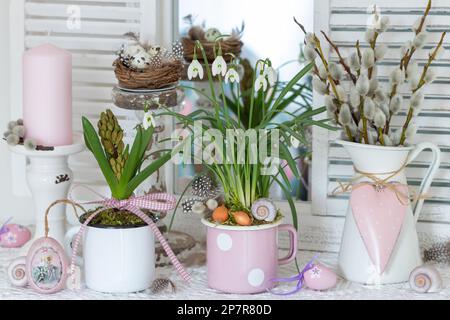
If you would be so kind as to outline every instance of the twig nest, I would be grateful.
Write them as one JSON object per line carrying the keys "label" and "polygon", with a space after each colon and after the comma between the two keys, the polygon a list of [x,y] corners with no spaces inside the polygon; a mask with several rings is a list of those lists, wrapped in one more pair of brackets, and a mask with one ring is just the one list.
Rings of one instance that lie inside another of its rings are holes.
{"label": "twig nest", "polygon": [[424,265],[414,269],[410,275],[409,282],[411,289],[417,292],[422,293],[432,293],[439,292],[442,287],[442,279],[438,271],[434,266],[430,265]]}
{"label": "twig nest", "polygon": [[263,198],[256,200],[252,205],[251,210],[253,217],[258,220],[263,220],[269,222],[274,221],[277,211],[276,213],[276,208],[272,201],[269,201],[271,200],[264,198]]}
{"label": "twig nest", "polygon": [[188,32],[188,36],[193,40],[195,41],[198,40],[204,40],[205,38],[205,32],[201,26],[196,25],[196,26],[191,27]]}

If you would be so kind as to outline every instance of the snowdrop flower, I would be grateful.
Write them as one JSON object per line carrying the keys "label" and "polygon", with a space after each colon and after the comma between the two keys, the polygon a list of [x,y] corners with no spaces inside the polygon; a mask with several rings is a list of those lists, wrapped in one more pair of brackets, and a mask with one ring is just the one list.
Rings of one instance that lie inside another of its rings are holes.
{"label": "snowdrop flower", "polygon": [[416,113],[420,112],[420,109],[423,103],[424,99],[424,95],[422,91],[423,90],[418,90],[411,96],[410,105],[411,103],[411,108],[413,108]]}
{"label": "snowdrop flower", "polygon": [[421,32],[415,36],[414,41],[413,39],[413,44],[414,48],[419,49],[420,49],[425,45],[427,38],[427,32],[423,31]]}
{"label": "snowdrop flower", "polygon": [[393,70],[390,75],[390,82],[395,85],[399,85],[403,83],[404,81],[404,73],[401,69],[397,68]]}
{"label": "snowdrop flower", "polygon": [[415,123],[410,123],[408,127],[405,132],[406,139],[409,143],[413,139],[416,134],[418,129]]}
{"label": "snowdrop flower", "polygon": [[337,84],[336,89],[338,97],[335,97],[342,102],[347,102],[348,98],[346,92],[342,86],[338,85]]}
{"label": "snowdrop flower", "polygon": [[224,79],[225,83],[238,83],[240,82],[240,78],[238,73],[234,68],[230,68],[227,72]]}
{"label": "snowdrop flower", "polygon": [[372,120],[374,119],[376,109],[375,105],[372,99],[368,97],[366,97],[364,101],[364,115],[367,119]]}
{"label": "snowdrop flower", "polygon": [[7,144],[11,146],[15,146],[19,143],[20,139],[19,136],[15,135],[16,134],[11,134],[7,136],[6,139]]}
{"label": "snowdrop flower", "polygon": [[360,70],[361,66],[358,54],[355,51],[354,53],[350,55],[349,62],[350,68],[355,71],[356,71]]}
{"label": "snowdrop flower", "polygon": [[318,73],[320,77],[320,78],[325,79],[326,79],[328,75],[327,72],[327,71],[324,65],[322,64],[321,63],[318,67]]}
{"label": "snowdrop flower", "polygon": [[371,28],[368,28],[365,33],[365,41],[368,43],[372,42],[375,36],[375,30]]}
{"label": "snowdrop flower", "polygon": [[326,95],[324,101],[324,103],[326,107],[328,112],[330,113],[334,113],[337,109],[337,107],[332,96],[328,95]]}
{"label": "snowdrop flower", "polygon": [[352,106],[354,110],[358,110],[361,99],[359,98],[361,97],[358,91],[355,87],[352,87],[350,90],[349,98],[351,106]]}
{"label": "snowdrop flower", "polygon": [[314,91],[315,89],[319,94],[323,95],[327,93],[328,93],[328,88],[326,84],[316,76],[313,76],[313,81],[312,79]]}
{"label": "snowdrop flower", "polygon": [[385,103],[387,99],[386,95],[382,89],[380,88],[379,88],[375,90],[374,95],[374,101],[379,104],[381,104]]}
{"label": "snowdrop flower", "polygon": [[213,62],[212,67],[212,75],[215,76],[220,74],[223,76],[225,76],[227,70],[227,66],[225,61],[223,57],[220,55],[218,55]]}
{"label": "snowdrop flower", "polygon": [[363,74],[362,73],[356,83],[356,89],[361,96],[365,96],[369,91],[370,85],[369,79],[368,79],[367,75]]}
{"label": "snowdrop flower", "polygon": [[397,94],[391,99],[389,107],[391,113],[395,115],[396,114],[400,111],[403,102],[403,98],[401,95]]}
{"label": "snowdrop flower", "polygon": [[304,46],[303,50],[303,54],[305,58],[308,62],[311,62],[315,60],[317,56],[317,52],[315,51],[314,47],[308,44]]}
{"label": "snowdrop flower", "polygon": [[377,128],[383,128],[386,124],[386,116],[384,112],[380,109],[376,109],[374,116],[374,123]]}
{"label": "snowdrop flower", "polygon": [[339,121],[343,126],[347,126],[351,124],[352,118],[350,108],[348,104],[343,104],[339,113],[339,118],[338,116]]}
{"label": "snowdrop flower", "polygon": [[152,113],[148,111],[144,114],[143,124],[142,124],[144,129],[146,130],[152,126],[152,127],[156,127],[156,123]]}
{"label": "snowdrop flower", "polygon": [[194,79],[198,76],[201,79],[203,79],[203,75],[204,73],[203,68],[199,61],[196,59],[194,59],[191,63],[188,68],[188,72],[187,72],[189,80]]}
{"label": "snowdrop flower", "polygon": [[432,83],[436,78],[436,73],[435,69],[428,69],[428,70],[424,78],[424,81],[428,84]]}
{"label": "snowdrop flower", "polygon": [[258,91],[261,89],[263,89],[263,91],[266,91],[267,89],[268,84],[266,78],[263,73],[259,73],[261,74],[256,78],[255,83],[255,90]]}
{"label": "snowdrop flower", "polygon": [[374,52],[372,48],[367,48],[369,49],[364,50],[362,56],[362,66],[367,69],[368,69],[374,66],[375,62],[375,56]]}
{"label": "snowdrop flower", "polygon": [[342,66],[332,62],[332,63],[329,64],[329,71],[332,78],[336,80],[340,80],[343,78],[344,74],[344,72]]}
{"label": "snowdrop flower", "polygon": [[310,33],[306,33],[305,37],[305,41],[307,45],[313,47],[311,48],[315,48],[316,44],[315,38],[316,38],[314,33],[308,32]]}
{"label": "snowdrop flower", "polygon": [[30,150],[35,150],[37,146],[37,144],[36,140],[29,138],[28,138],[24,140],[24,145],[25,149]]}
{"label": "snowdrop flower", "polygon": [[270,66],[266,68],[263,73],[267,78],[269,86],[274,86],[277,80],[278,76],[276,70]]}
{"label": "snowdrop flower", "polygon": [[375,49],[375,59],[378,60],[382,60],[386,54],[388,49],[387,45],[383,44],[379,44]]}
{"label": "snowdrop flower", "polygon": [[12,133],[18,136],[20,137],[18,138],[24,138],[25,134],[25,127],[22,125],[18,125],[13,128]]}

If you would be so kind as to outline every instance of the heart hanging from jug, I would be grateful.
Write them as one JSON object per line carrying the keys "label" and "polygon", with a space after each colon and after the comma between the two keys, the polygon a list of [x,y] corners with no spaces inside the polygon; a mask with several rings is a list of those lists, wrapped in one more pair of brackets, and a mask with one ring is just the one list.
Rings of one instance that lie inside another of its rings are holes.
{"label": "heart hanging from jug", "polygon": [[382,274],[385,270],[395,246],[403,224],[406,213],[407,207],[399,198],[399,193],[406,195],[408,194],[408,190],[407,186],[397,183],[391,183],[392,188],[380,187],[373,184],[364,183],[364,184],[355,185],[351,193],[350,202],[354,219],[366,248],[369,256],[376,269],[378,274]]}

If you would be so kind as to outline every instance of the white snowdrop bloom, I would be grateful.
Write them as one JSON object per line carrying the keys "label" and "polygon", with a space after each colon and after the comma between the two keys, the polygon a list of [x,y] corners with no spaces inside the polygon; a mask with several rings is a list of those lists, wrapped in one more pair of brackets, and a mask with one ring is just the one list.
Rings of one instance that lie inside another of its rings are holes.
{"label": "white snowdrop bloom", "polygon": [[408,127],[405,132],[406,140],[410,143],[413,139],[416,134],[418,129],[416,124],[414,123],[410,123]]}
{"label": "white snowdrop bloom", "polygon": [[337,105],[335,104],[334,99],[332,96],[328,95],[326,95],[324,101],[324,103],[327,109],[330,113],[334,113],[337,109]]}
{"label": "white snowdrop bloom", "polygon": [[334,80],[340,80],[342,79],[344,75],[344,71],[341,65],[339,65],[333,62],[331,62],[328,67],[329,69],[330,74]]}
{"label": "white snowdrop bloom", "polygon": [[423,90],[417,90],[411,97],[410,104],[411,106],[417,113],[420,112],[420,108],[422,107],[424,99],[424,95],[422,91]]}
{"label": "white snowdrop bloom", "polygon": [[394,146],[393,142],[389,136],[390,135],[383,134],[384,144],[387,146]]}
{"label": "white snowdrop bloom", "polygon": [[225,76],[227,70],[227,66],[225,61],[223,57],[220,55],[218,56],[217,56],[213,62],[212,67],[212,75],[215,76],[220,74],[223,76]]}
{"label": "white snowdrop bloom", "polygon": [[335,98],[337,98],[342,102],[347,102],[348,100],[347,94],[345,90],[342,86],[338,85],[336,87],[337,95],[339,96]]}
{"label": "white snowdrop bloom", "polygon": [[370,97],[366,97],[364,101],[364,115],[367,119],[372,120],[374,119],[376,109],[375,105],[373,101]]}
{"label": "white snowdrop bloom", "polygon": [[144,129],[146,130],[151,127],[156,127],[156,123],[152,112],[147,111],[144,115],[143,122],[142,124]]}
{"label": "white snowdrop bloom", "polygon": [[204,73],[203,68],[199,61],[196,59],[194,59],[190,64],[187,72],[189,81],[190,80],[194,79],[198,76],[201,79],[203,79],[203,75]]}
{"label": "white snowdrop bloom", "polygon": [[409,80],[420,77],[419,72],[419,66],[417,62],[418,61],[411,61],[408,66],[407,70],[406,71],[406,78]]}
{"label": "white snowdrop bloom", "polygon": [[438,48],[437,51],[436,50],[436,48],[432,51],[434,52],[435,50],[436,52],[436,53],[435,56],[436,54],[436,59],[441,59],[443,56],[445,52],[445,48],[442,46]]}
{"label": "white snowdrop bloom", "polygon": [[269,86],[274,86],[278,78],[278,76],[276,70],[272,67],[270,66],[266,68],[263,73],[267,78]]}
{"label": "white snowdrop bloom", "polygon": [[424,81],[428,84],[432,83],[436,78],[436,73],[435,69],[428,69],[428,70],[424,78]]}
{"label": "white snowdrop bloom", "polygon": [[369,91],[370,85],[369,79],[368,79],[367,75],[363,74],[361,74],[356,83],[356,89],[361,96],[365,96]]}
{"label": "white snowdrop bloom", "polygon": [[388,16],[383,16],[379,21],[377,29],[378,32],[381,33],[386,32],[390,24],[390,20]]}
{"label": "white snowdrop bloom", "polygon": [[321,95],[325,95],[327,92],[328,94],[328,88],[326,84],[319,78],[315,75],[314,74],[312,82],[314,90],[320,94]]}
{"label": "white snowdrop bloom", "polygon": [[358,110],[361,99],[360,97],[361,97],[356,87],[352,86],[352,87],[350,90],[349,99],[350,103],[354,110]]}
{"label": "white snowdrop bloom", "polygon": [[316,53],[315,48],[308,44],[304,46],[303,50],[303,54],[305,58],[308,62],[311,62],[315,60],[317,56],[317,51]]}
{"label": "white snowdrop bloom", "polygon": [[388,50],[388,49],[387,45],[383,44],[379,44],[375,49],[375,59],[378,61],[383,59],[386,54]]}
{"label": "white snowdrop bloom", "polygon": [[362,66],[367,69],[368,69],[374,66],[375,62],[375,56],[374,52],[372,48],[368,48],[364,50],[362,56]]}
{"label": "white snowdrop bloom", "polygon": [[372,78],[369,82],[369,94],[372,95],[373,95],[376,90],[378,89],[379,83],[378,79],[379,78],[376,77]]}
{"label": "white snowdrop bloom", "polygon": [[323,63],[319,64],[318,68],[318,72],[319,76],[323,79],[326,79],[328,75],[327,71],[324,65],[322,64]]}
{"label": "white snowdrop bloom", "polygon": [[340,123],[344,126],[347,126],[351,124],[352,118],[350,108],[348,104],[343,104],[340,109],[338,118]]}
{"label": "white snowdrop bloom", "polygon": [[419,49],[421,49],[425,44],[427,40],[428,35],[427,32],[423,31],[421,32],[415,36],[414,41],[413,39],[413,44],[414,48]]}
{"label": "white snowdrop bloom", "polygon": [[234,68],[230,68],[227,72],[224,79],[225,83],[238,83],[240,82],[240,78],[238,73]]}
{"label": "white snowdrop bloom", "polygon": [[374,101],[379,104],[382,104],[386,102],[387,98],[385,93],[384,92],[382,88],[377,88],[374,92]]}
{"label": "white snowdrop bloom", "polygon": [[407,40],[409,41],[406,41],[402,47],[401,46],[400,53],[402,59],[404,55],[405,55],[407,51],[411,50],[411,49],[413,46],[413,44],[411,40]]}
{"label": "white snowdrop bloom", "polygon": [[316,44],[315,39],[315,34],[310,32],[308,33],[306,33],[305,37],[305,41],[307,45],[312,46],[310,47],[315,48]]}
{"label": "white snowdrop bloom", "polygon": [[258,91],[261,89],[263,89],[263,91],[266,91],[267,89],[268,84],[266,78],[263,74],[261,74],[256,78],[255,83],[255,90]]}
{"label": "white snowdrop bloom", "polygon": [[365,33],[365,41],[368,43],[372,42],[375,36],[375,30],[371,28],[368,28]]}
{"label": "white snowdrop bloom", "polygon": [[391,99],[389,107],[391,113],[395,115],[396,114],[400,111],[403,101],[403,97],[399,94],[397,94]]}
{"label": "white snowdrop bloom", "polygon": [[405,76],[403,71],[399,68],[397,68],[393,70],[390,75],[390,82],[393,84],[399,85],[403,84]]}
{"label": "white snowdrop bloom", "polygon": [[379,108],[375,110],[374,117],[374,123],[377,128],[383,128],[386,124],[386,116],[384,112],[380,109]]}
{"label": "white snowdrop bloom", "polygon": [[351,69],[355,71],[356,71],[360,70],[361,66],[358,54],[355,51],[354,53],[350,55],[349,60],[349,64]]}

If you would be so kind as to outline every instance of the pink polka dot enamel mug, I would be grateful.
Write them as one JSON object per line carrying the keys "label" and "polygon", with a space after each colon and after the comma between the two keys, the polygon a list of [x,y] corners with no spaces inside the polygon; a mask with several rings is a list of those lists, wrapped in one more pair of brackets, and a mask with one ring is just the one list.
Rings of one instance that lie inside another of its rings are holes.
{"label": "pink polka dot enamel mug", "polygon": [[[245,227],[217,225],[206,220],[202,220],[203,224],[207,226],[207,268],[208,284],[211,288],[228,293],[250,294],[263,292],[273,287],[274,283],[271,279],[277,278],[278,265],[287,264],[295,259],[297,250],[297,231],[292,225],[276,223],[265,225]],[[288,255],[282,259],[278,259],[278,231],[287,231],[290,239],[290,246]]]}

